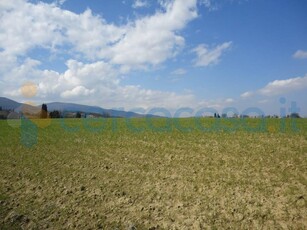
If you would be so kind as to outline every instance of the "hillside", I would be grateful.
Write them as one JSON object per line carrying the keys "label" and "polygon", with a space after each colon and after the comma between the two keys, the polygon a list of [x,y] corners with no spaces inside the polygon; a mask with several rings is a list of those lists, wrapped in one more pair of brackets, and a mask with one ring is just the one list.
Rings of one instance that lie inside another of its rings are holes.
{"label": "hillside", "polygon": [[13,110],[17,108],[22,104],[15,101],[4,97],[0,97],[0,108],[1,106],[3,110]]}
{"label": "hillside", "polygon": [[[72,103],[54,102],[50,102],[52,103],[47,103],[47,107],[49,112],[56,110],[63,112],[63,111],[70,112],[75,112],[92,113],[104,115],[102,114],[108,114],[112,117],[122,117],[127,118],[140,117],[144,117],[145,115],[138,114],[133,112],[129,112],[118,110],[106,109],[96,106],[91,106]],[[16,112],[20,112],[21,110],[26,108],[28,112],[32,110],[36,112],[40,107],[41,106],[33,107],[35,106],[26,105],[4,97],[0,97],[0,106],[4,110],[15,110]]]}
{"label": "hillside", "polygon": [[131,112],[122,111],[118,110],[106,109],[96,106],[80,105],[82,104],[69,103],[54,102],[50,103],[46,103],[49,111],[57,110],[61,111],[80,112],[89,113],[104,114],[108,114],[112,117],[125,117],[129,118],[134,117],[143,117],[143,115]]}

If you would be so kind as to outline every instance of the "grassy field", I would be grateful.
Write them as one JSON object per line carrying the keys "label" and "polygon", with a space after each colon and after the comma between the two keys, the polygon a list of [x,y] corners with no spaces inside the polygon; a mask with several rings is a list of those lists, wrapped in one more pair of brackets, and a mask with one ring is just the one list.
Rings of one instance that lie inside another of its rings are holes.
{"label": "grassy field", "polygon": [[307,119],[299,119],[282,121],[278,119],[232,119],[193,119],[147,119],[67,120],[35,120],[35,126],[23,122],[20,128],[20,121],[0,121],[0,229],[178,229],[219,229],[223,228],[236,229],[266,228],[275,229],[307,229]]}

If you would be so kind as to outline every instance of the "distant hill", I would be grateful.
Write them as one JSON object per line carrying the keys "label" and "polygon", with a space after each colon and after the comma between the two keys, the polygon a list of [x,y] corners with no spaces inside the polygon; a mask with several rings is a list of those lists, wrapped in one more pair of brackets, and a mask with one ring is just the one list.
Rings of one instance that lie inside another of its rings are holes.
{"label": "distant hill", "polygon": [[72,103],[53,102],[51,103],[47,103],[48,111],[58,110],[60,111],[79,112],[89,113],[104,114],[108,114],[112,117],[125,117],[129,118],[136,117],[144,117],[144,115],[139,114],[131,112],[122,111],[118,110],[105,109],[97,106],[91,106],[78,104]]}
{"label": "distant hill", "polygon": [[[106,109],[96,106],[91,106],[72,103],[53,102],[51,103],[47,103],[47,107],[49,112],[56,110],[63,112],[63,111],[68,112],[80,112],[90,114],[92,113],[97,114],[102,114],[100,115],[106,114],[110,115],[112,117],[117,117],[132,118],[149,116],[152,117],[156,117],[152,115],[142,115],[137,113],[118,110]],[[40,106],[34,107],[35,106],[26,105],[4,97],[0,97],[0,106],[4,110],[14,110],[17,112],[21,111],[21,108],[25,109],[25,107],[28,111],[33,110],[35,111],[40,110]]]}
{"label": "distant hill", "polygon": [[4,97],[0,97],[0,108],[1,106],[3,110],[13,110],[21,106],[21,103],[19,103],[10,99]]}

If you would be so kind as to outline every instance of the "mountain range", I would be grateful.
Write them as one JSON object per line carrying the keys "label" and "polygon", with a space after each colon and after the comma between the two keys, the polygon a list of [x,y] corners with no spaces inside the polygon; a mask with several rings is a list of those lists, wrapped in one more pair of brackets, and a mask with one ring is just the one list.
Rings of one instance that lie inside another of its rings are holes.
{"label": "mountain range", "polygon": [[[72,103],[54,102],[50,103],[46,103],[49,112],[57,110],[63,112],[79,112],[89,114],[98,114],[102,115],[107,114],[111,117],[116,117],[133,118],[149,116],[152,117],[156,117],[153,115],[144,115],[132,112],[122,111],[120,110],[106,109],[96,106],[91,106]],[[20,103],[5,97],[0,97],[0,107],[4,110],[13,110],[16,112],[18,112],[22,110],[20,109],[27,108],[27,110],[39,111],[41,107],[41,105],[36,106],[32,106],[27,104]]]}

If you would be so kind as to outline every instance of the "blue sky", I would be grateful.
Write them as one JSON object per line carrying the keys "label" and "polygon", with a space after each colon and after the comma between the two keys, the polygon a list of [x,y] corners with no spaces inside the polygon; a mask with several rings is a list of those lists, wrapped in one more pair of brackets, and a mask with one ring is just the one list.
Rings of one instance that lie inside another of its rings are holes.
{"label": "blue sky", "polygon": [[[212,107],[221,113],[226,107],[235,107],[240,113],[249,107],[258,107],[267,114],[279,114],[281,107],[289,108],[292,101],[296,102],[302,115],[307,116],[307,2],[302,0],[173,0],[148,1],[144,0],[46,0],[19,0],[15,1],[3,0],[0,4],[0,96],[4,96],[20,101],[38,104],[45,102],[59,101],[95,105],[107,108],[122,108],[129,110],[140,107],[147,111],[154,107],[162,107],[168,109],[172,114],[181,107],[191,107],[195,113],[202,108]],[[287,102],[282,106],[279,101],[283,97]],[[30,90],[36,93],[26,93]]]}

